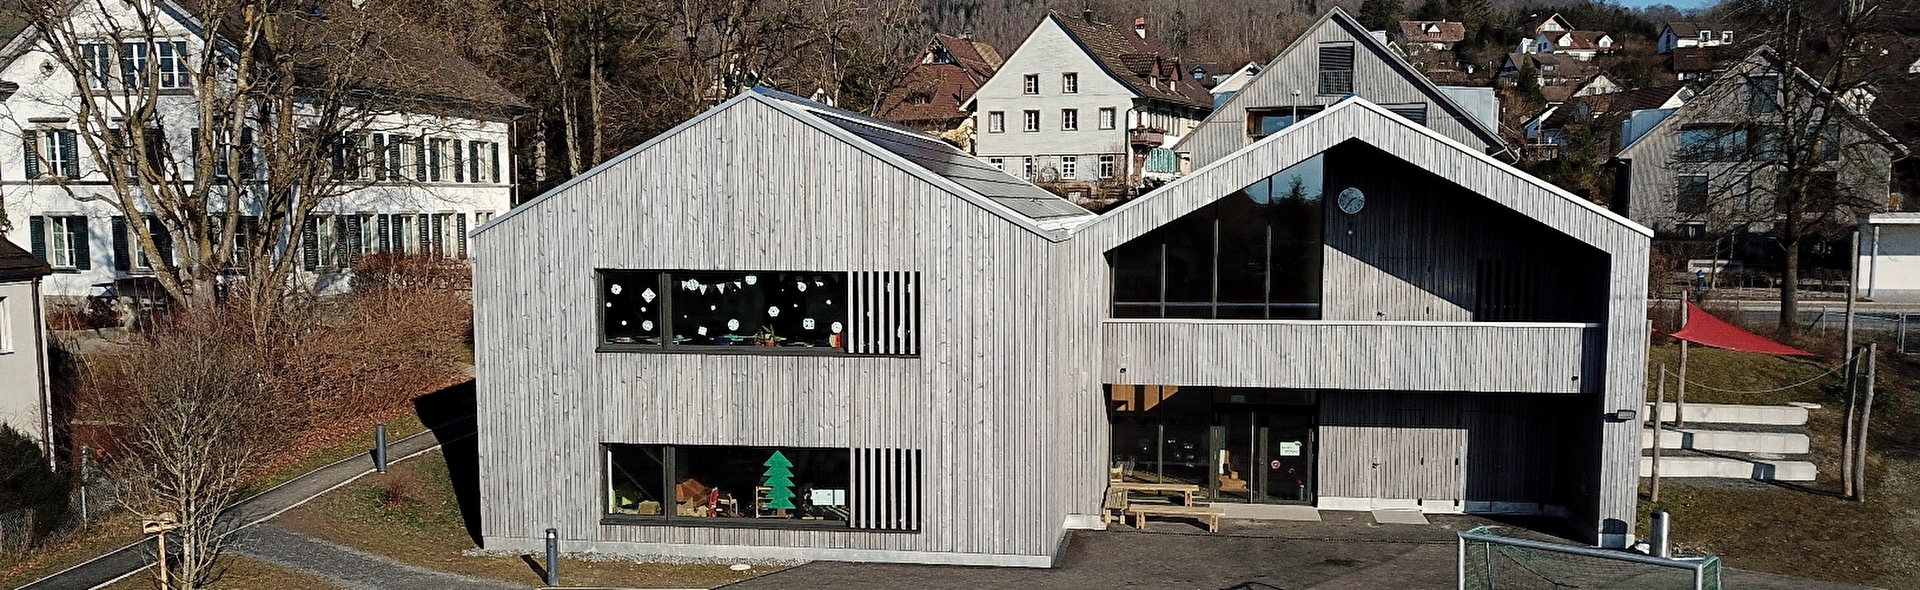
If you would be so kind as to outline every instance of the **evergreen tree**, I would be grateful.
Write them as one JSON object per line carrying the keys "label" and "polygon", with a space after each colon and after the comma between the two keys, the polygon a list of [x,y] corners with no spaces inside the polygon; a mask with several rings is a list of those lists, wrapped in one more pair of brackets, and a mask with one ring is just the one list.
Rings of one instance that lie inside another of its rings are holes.
{"label": "evergreen tree", "polygon": [[782,453],[776,450],[773,454],[763,465],[769,468],[763,475],[767,478],[764,485],[770,489],[768,493],[769,503],[768,507],[776,509],[793,509],[797,507],[791,501],[795,495],[791,478],[793,474],[789,468],[793,465]]}

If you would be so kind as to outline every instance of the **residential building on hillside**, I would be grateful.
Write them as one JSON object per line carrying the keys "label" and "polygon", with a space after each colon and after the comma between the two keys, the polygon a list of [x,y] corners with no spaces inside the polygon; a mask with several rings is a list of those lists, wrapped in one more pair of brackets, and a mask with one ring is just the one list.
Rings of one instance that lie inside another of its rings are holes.
{"label": "residential building on hillside", "polygon": [[1216,109],[1240,90],[1262,70],[1261,65],[1255,62],[1249,62],[1229,73],[1217,74],[1212,77],[1212,83],[1207,87],[1213,98],[1213,104]]}
{"label": "residential building on hillside", "polygon": [[[1828,222],[1841,223],[1887,209],[1892,161],[1905,156],[1909,149],[1852,107],[1820,114],[1814,100],[1825,92],[1802,71],[1781,71],[1771,50],[1763,46],[1736,64],[1683,105],[1656,119],[1632,116],[1622,131],[1625,142],[1614,162],[1623,167],[1612,208],[1655,230],[1661,238],[1693,239],[1765,232],[1781,218],[1774,205],[1780,163],[1792,158],[1822,158],[1815,197],[1838,203],[1841,211]],[[1796,147],[1785,135],[1788,131],[1805,143]],[[1836,122],[1824,127],[1813,127],[1824,116]],[[1797,124],[1809,126],[1795,131],[1786,126]],[[1641,111],[1658,114],[1665,109]]]}
{"label": "residential building on hillside", "polygon": [[1593,31],[1576,30],[1551,33],[1543,33],[1538,36],[1532,46],[1532,53],[1543,53],[1569,56],[1581,61],[1590,61],[1597,55],[1611,53],[1614,47],[1614,41],[1610,35],[1603,31]]}
{"label": "residential building on hillside", "polygon": [[1534,76],[1534,84],[1542,88],[1586,80],[1601,72],[1595,64],[1562,54],[1540,53],[1510,53],[1506,58],[1496,79],[1504,83],[1517,84],[1522,73],[1530,70]]}
{"label": "residential building on hillside", "polygon": [[[147,157],[156,167],[172,162],[170,177],[191,185],[200,125],[196,92],[206,84],[231,84],[231,78],[206,80],[194,72],[207,31],[187,5],[164,1],[147,10],[130,3],[84,4],[74,17],[88,66],[87,80],[78,80],[58,63],[35,31],[18,31],[7,44],[0,79],[18,88],[3,98],[10,115],[0,123],[0,132],[21,139],[14,149],[0,151],[0,180],[7,217],[17,228],[6,237],[51,264],[54,274],[45,280],[45,293],[59,297],[130,296],[153,275],[156,257],[176,259],[171,245],[187,237],[167,236],[151,213],[130,219],[95,195],[114,189],[92,144],[123,140],[124,132],[90,139],[79,117],[79,84],[117,96],[135,96],[154,89],[158,125],[145,130]],[[443,44],[405,37],[409,27],[394,26],[363,41],[380,51],[358,52],[356,59],[381,60],[368,65],[367,95],[376,98],[352,116],[366,123],[336,139],[335,168],[351,191],[319,204],[306,226],[280,228],[286,238],[278,250],[298,249],[305,279],[323,288],[344,287],[351,263],[358,255],[387,252],[465,257],[467,229],[512,206],[514,179],[511,119],[527,107],[513,95]],[[216,155],[215,184],[252,191],[264,189],[270,170],[249,127]],[[381,96],[410,98],[406,104],[433,105],[432,110],[403,111],[375,103]],[[258,224],[259,200],[243,196],[240,224]],[[143,249],[132,224],[146,224],[156,232],[156,252]],[[322,34],[336,19],[302,16],[299,25]],[[95,37],[121,39],[117,44],[84,41]],[[224,202],[223,187],[212,197]]]}
{"label": "residential building on hillside", "polygon": [[[1173,147],[1196,168],[1202,167],[1316,113],[1350,95],[1359,95],[1476,149],[1497,153],[1506,146],[1497,133],[1498,106],[1490,88],[1458,89],[1453,93],[1432,83],[1346,12],[1336,7],[1327,12],[1275,58],[1240,91]],[[1482,95],[1486,97],[1472,101],[1481,108],[1467,109],[1456,97]]]}
{"label": "residential building on hillside", "polygon": [[1664,54],[1683,48],[1706,48],[1723,46],[1733,42],[1734,31],[1731,27],[1717,23],[1682,21],[1668,22],[1657,39],[1657,52]]}
{"label": "residential building on hillside", "polygon": [[1599,158],[1603,160],[1618,151],[1621,125],[1630,113],[1652,109],[1677,109],[1694,96],[1694,91],[1685,86],[1669,85],[1656,87],[1575,96],[1564,104],[1550,106],[1528,123],[1523,130],[1528,139],[1529,157],[1539,159],[1555,159],[1567,148],[1575,133],[1583,131],[1589,135],[1585,140],[1597,143]]}
{"label": "residential building on hillside", "polygon": [[995,49],[986,43],[963,36],[936,34],[918,59],[889,91],[877,110],[879,118],[943,137],[965,149],[969,149],[978,130],[971,126],[972,116],[964,107],[978,89],[993,76],[1003,61]]}
{"label": "residential building on hillside", "polygon": [[[1274,503],[1346,510],[1398,508],[1430,512],[1559,516],[1578,539],[1613,548],[1634,540],[1646,357],[1648,230],[1390,110],[1353,95],[1100,216],[914,131],[768,90],[747,92],[480,227],[474,234],[479,530],[488,551],[537,551],[555,529],[561,551],[732,559],[805,559],[1041,567],[1058,564],[1071,530],[1107,527],[1111,485],[1128,511],[1123,485],[1157,481],[1227,516],[1261,518]],[[687,239],[687,220],[701,220],[701,239]]]}
{"label": "residential building on hillside", "polygon": [[0,240],[0,374],[7,377],[0,380],[0,423],[11,427],[39,443],[46,457],[53,457],[52,406],[49,370],[46,348],[47,340],[43,313],[42,280],[53,271],[45,262],[7,240]]}
{"label": "residential building on hillside", "polygon": [[997,167],[1079,200],[1120,197],[1154,178],[1178,173],[1181,165],[1167,149],[1212,110],[1213,96],[1194,79],[1178,57],[1149,37],[1145,19],[1135,19],[1133,30],[1096,20],[1090,10],[1076,17],[1054,12],[1046,16],[993,77],[977,91],[971,105],[978,134],[976,153]]}
{"label": "residential building on hillside", "polygon": [[1688,82],[1711,78],[1722,65],[1719,57],[1721,49],[1704,47],[1681,47],[1667,53],[1666,64],[1680,82]]}
{"label": "residential building on hillside", "polygon": [[1554,13],[1533,28],[1527,37],[1520,41],[1515,52],[1520,53],[1535,53],[1534,47],[1541,35],[1546,34],[1555,34],[1575,30],[1573,26],[1558,13]]}
{"label": "residential building on hillside", "polygon": [[1455,44],[1465,40],[1465,27],[1463,23],[1450,21],[1429,21],[1405,20],[1399,22],[1399,28],[1395,33],[1395,42],[1411,56],[1428,51],[1451,51]]}

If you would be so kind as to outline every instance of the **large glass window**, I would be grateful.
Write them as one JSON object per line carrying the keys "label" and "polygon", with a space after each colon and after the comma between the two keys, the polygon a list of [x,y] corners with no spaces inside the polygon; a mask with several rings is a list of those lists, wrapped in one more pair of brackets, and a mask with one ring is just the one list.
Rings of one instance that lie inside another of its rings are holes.
{"label": "large glass window", "polygon": [[845,348],[847,296],[846,273],[762,271],[650,271],[601,270],[602,344],[647,347],[776,347],[781,349],[835,351]]}
{"label": "large glass window", "polygon": [[796,447],[606,445],[606,514],[672,519],[687,519],[691,525],[712,519],[737,519],[783,525],[810,522],[847,526],[852,453],[847,449]]}
{"label": "large glass window", "polygon": [[1320,315],[1320,275],[1323,252],[1321,183],[1324,160],[1318,156],[1253,184],[1109,252],[1114,278],[1113,315],[1120,318],[1161,317],[1240,319],[1318,319]]}
{"label": "large glass window", "polygon": [[1323,107],[1317,105],[1250,110],[1248,114],[1248,126],[1250,140],[1257,140],[1278,132],[1308,117],[1321,111]]}

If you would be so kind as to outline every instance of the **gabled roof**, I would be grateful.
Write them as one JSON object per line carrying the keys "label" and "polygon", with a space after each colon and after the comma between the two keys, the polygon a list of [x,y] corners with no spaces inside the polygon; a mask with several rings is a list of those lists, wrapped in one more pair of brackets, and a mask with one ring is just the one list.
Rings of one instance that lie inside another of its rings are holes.
{"label": "gabled roof", "polygon": [[1093,21],[1088,17],[1073,17],[1050,10],[1048,17],[1080,45],[1111,76],[1126,85],[1138,96],[1182,104],[1201,109],[1212,109],[1211,94],[1193,80],[1188,70],[1171,51],[1156,41],[1138,35],[1109,23]]}
{"label": "gabled roof", "polygon": [[1718,62],[1716,48],[1702,47],[1683,47],[1674,49],[1670,56],[1670,69],[1676,73],[1699,73],[1710,72],[1714,70]]}
{"label": "gabled roof", "polygon": [[[1747,85],[1747,76],[1728,74],[1719,77],[1696,94],[1696,98],[1679,108],[1676,112],[1651,128],[1641,138],[1653,136],[1655,132],[1688,117],[1676,116],[1693,108],[1703,108],[1715,100],[1701,97],[1717,96],[1736,97],[1744,101],[1744,94],[1726,91],[1729,85]],[[1836,111],[1848,120],[1852,121],[1854,127],[1872,137],[1888,149],[1896,160],[1905,157],[1910,153],[1908,148],[1869,118],[1849,108],[1841,108]],[[1732,68],[1739,70],[1750,70],[1763,67],[1778,70],[1780,62],[1776,53],[1769,46],[1761,45]],[[1803,71],[1796,68],[1783,77],[1791,79],[1816,95],[1823,97],[1831,93]],[[1621,148],[1621,155],[1626,156],[1628,152],[1642,144],[1638,140]]]}
{"label": "gabled roof", "polygon": [[1573,26],[1563,17],[1558,13],[1554,13],[1535,27],[1535,31],[1542,31],[1544,26],[1548,23],[1556,21],[1562,30],[1573,30]]}
{"label": "gabled roof", "polygon": [[[351,0],[316,0],[303,4],[309,12],[289,10],[279,25],[308,52],[291,57],[306,64],[350,57],[363,63],[352,74],[360,78],[352,83],[359,90],[389,93],[414,99],[504,110],[510,114],[528,111],[527,103],[455,52],[452,40],[439,37],[429,29],[410,22],[391,4],[399,0],[369,0],[357,8]],[[206,31],[199,21],[204,0],[159,0],[155,14],[170,17],[198,35]],[[31,49],[36,31],[26,23],[0,19],[0,33],[11,33],[2,60],[11,61]],[[295,76],[313,87],[332,85],[324,78],[331,74],[320,67],[296,65]],[[382,25],[359,30],[337,15],[362,13]],[[236,37],[237,30],[224,31],[222,39]]]}
{"label": "gabled roof", "polygon": [[[1341,27],[1354,42],[1367,47],[1429,99],[1435,107],[1454,118],[1493,148],[1504,148],[1506,144],[1497,131],[1465,109],[1414,66],[1405,59],[1401,52],[1392,49],[1341,8],[1333,7],[1305,29],[1303,33],[1271,60],[1253,79],[1269,75],[1280,75],[1278,65],[1289,54],[1304,47],[1312,32],[1323,26],[1333,25]],[[1218,112],[1231,112],[1246,95],[1241,92],[1221,106]],[[1182,138],[1182,144],[1194,135]],[[1211,114],[1202,125],[1213,119]]]}
{"label": "gabled roof", "polygon": [[1064,240],[1064,231],[1093,219],[1097,216],[1052,193],[1010,175],[939,140],[916,131],[763,87],[754,87],[621,154],[474,229],[469,235],[476,235],[564,193],[583,182],[635,158],[664,141],[727,110],[748,102],[765,105],[946,191],[963,200],[1049,240]]}
{"label": "gabled roof", "polygon": [[1637,110],[1663,108],[1672,108],[1693,94],[1685,86],[1676,84],[1622,91],[1614,93],[1574,97],[1563,107],[1557,109],[1543,121],[1542,126],[1548,128],[1560,127],[1573,122],[1576,114],[1598,118],[1608,115],[1623,115]]}
{"label": "gabled roof", "polygon": [[906,124],[921,123],[944,123],[970,116],[963,106],[996,71],[1000,62],[998,54],[987,44],[939,33],[929,44],[928,48],[889,91],[876,112],[882,119]]}
{"label": "gabled roof", "polygon": [[51,274],[52,270],[44,261],[0,236],[0,282],[12,282],[23,281]]}
{"label": "gabled roof", "polygon": [[1731,30],[1719,23],[1691,21],[1672,21],[1667,24],[1667,29],[1671,31],[1678,37],[1697,38],[1699,32],[1703,30],[1710,31],[1716,36],[1722,31]]}
{"label": "gabled roof", "polygon": [[1465,30],[1464,23],[1451,21],[1428,21],[1404,20],[1399,23],[1401,36],[1408,42],[1427,43],[1457,43],[1465,40]]}
{"label": "gabled roof", "polygon": [[1572,49],[1581,50],[1598,50],[1603,49],[1599,41],[1609,36],[1605,31],[1576,30],[1563,32],[1555,35],[1553,39],[1556,50]]}
{"label": "gabled roof", "polygon": [[[1402,160],[1439,173],[1447,179],[1494,202],[1589,244],[1619,243],[1620,231],[1651,238],[1652,230],[1427,127],[1404,118],[1360,97],[1348,97],[1324,110],[1180,178],[1140,198],[1130,201],[1073,230],[1076,239],[1094,239],[1101,250],[1113,248],[1227,195],[1219,187],[1239,187],[1310,158],[1348,140],[1358,140]],[[1234,184],[1243,176],[1246,183]]]}

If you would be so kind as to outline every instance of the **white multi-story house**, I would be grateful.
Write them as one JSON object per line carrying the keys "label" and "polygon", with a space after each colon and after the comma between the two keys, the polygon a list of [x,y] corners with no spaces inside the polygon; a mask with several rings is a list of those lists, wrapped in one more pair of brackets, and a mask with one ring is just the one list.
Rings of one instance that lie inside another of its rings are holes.
{"label": "white multi-story house", "polygon": [[1664,54],[1680,48],[1703,47],[1716,47],[1733,43],[1734,31],[1729,27],[1715,23],[1675,21],[1669,22],[1657,39],[1657,52]]}
{"label": "white multi-story house", "polygon": [[1549,33],[1542,33],[1536,37],[1532,47],[1534,53],[1563,54],[1582,61],[1590,61],[1599,54],[1612,53],[1615,44],[1610,35],[1603,31],[1592,31],[1575,30]]}
{"label": "white multi-story house", "polygon": [[975,95],[971,105],[979,131],[975,154],[1013,175],[1033,180],[1070,197],[1095,198],[1118,196],[1152,178],[1177,174],[1180,163],[1169,148],[1212,110],[1213,97],[1190,76],[1177,57],[1148,37],[1145,19],[1136,19],[1132,32],[1094,19],[1090,10],[1077,17],[1051,12]]}
{"label": "white multi-story house", "polygon": [[[176,237],[155,230],[155,252],[144,251],[130,222],[159,226],[150,218],[133,220],[98,197],[115,194],[99,154],[88,148],[86,116],[79,111],[82,82],[99,95],[155,101],[153,123],[146,130],[149,160],[173,162],[172,179],[190,185],[200,123],[197,94],[204,83],[196,71],[206,30],[186,5],[160,0],[154,3],[82,3],[71,20],[73,38],[92,74],[81,81],[51,53],[52,49],[32,27],[9,40],[0,67],[0,93],[6,111],[0,129],[14,147],[0,150],[0,196],[10,228],[5,237],[49,263],[55,272],[44,283],[48,295],[69,297],[124,296],[153,271],[155,257],[174,259]],[[406,27],[395,26],[365,41],[379,50],[369,68],[385,75],[369,76],[360,89],[369,98],[335,151],[335,173],[345,174],[350,190],[320,202],[304,227],[282,227],[280,251],[298,248],[303,280],[324,288],[342,285],[353,260],[364,253],[413,253],[465,257],[467,231],[513,205],[512,118],[526,109],[524,103],[444,45],[402,37]],[[217,183],[257,188],[271,174],[249,128],[218,152]],[[435,109],[374,106],[386,96],[410,96],[406,104],[434,104]],[[259,203],[248,199],[240,223],[258,223]],[[315,11],[302,25],[323,28],[333,21]],[[231,184],[232,169],[243,178]]]}

